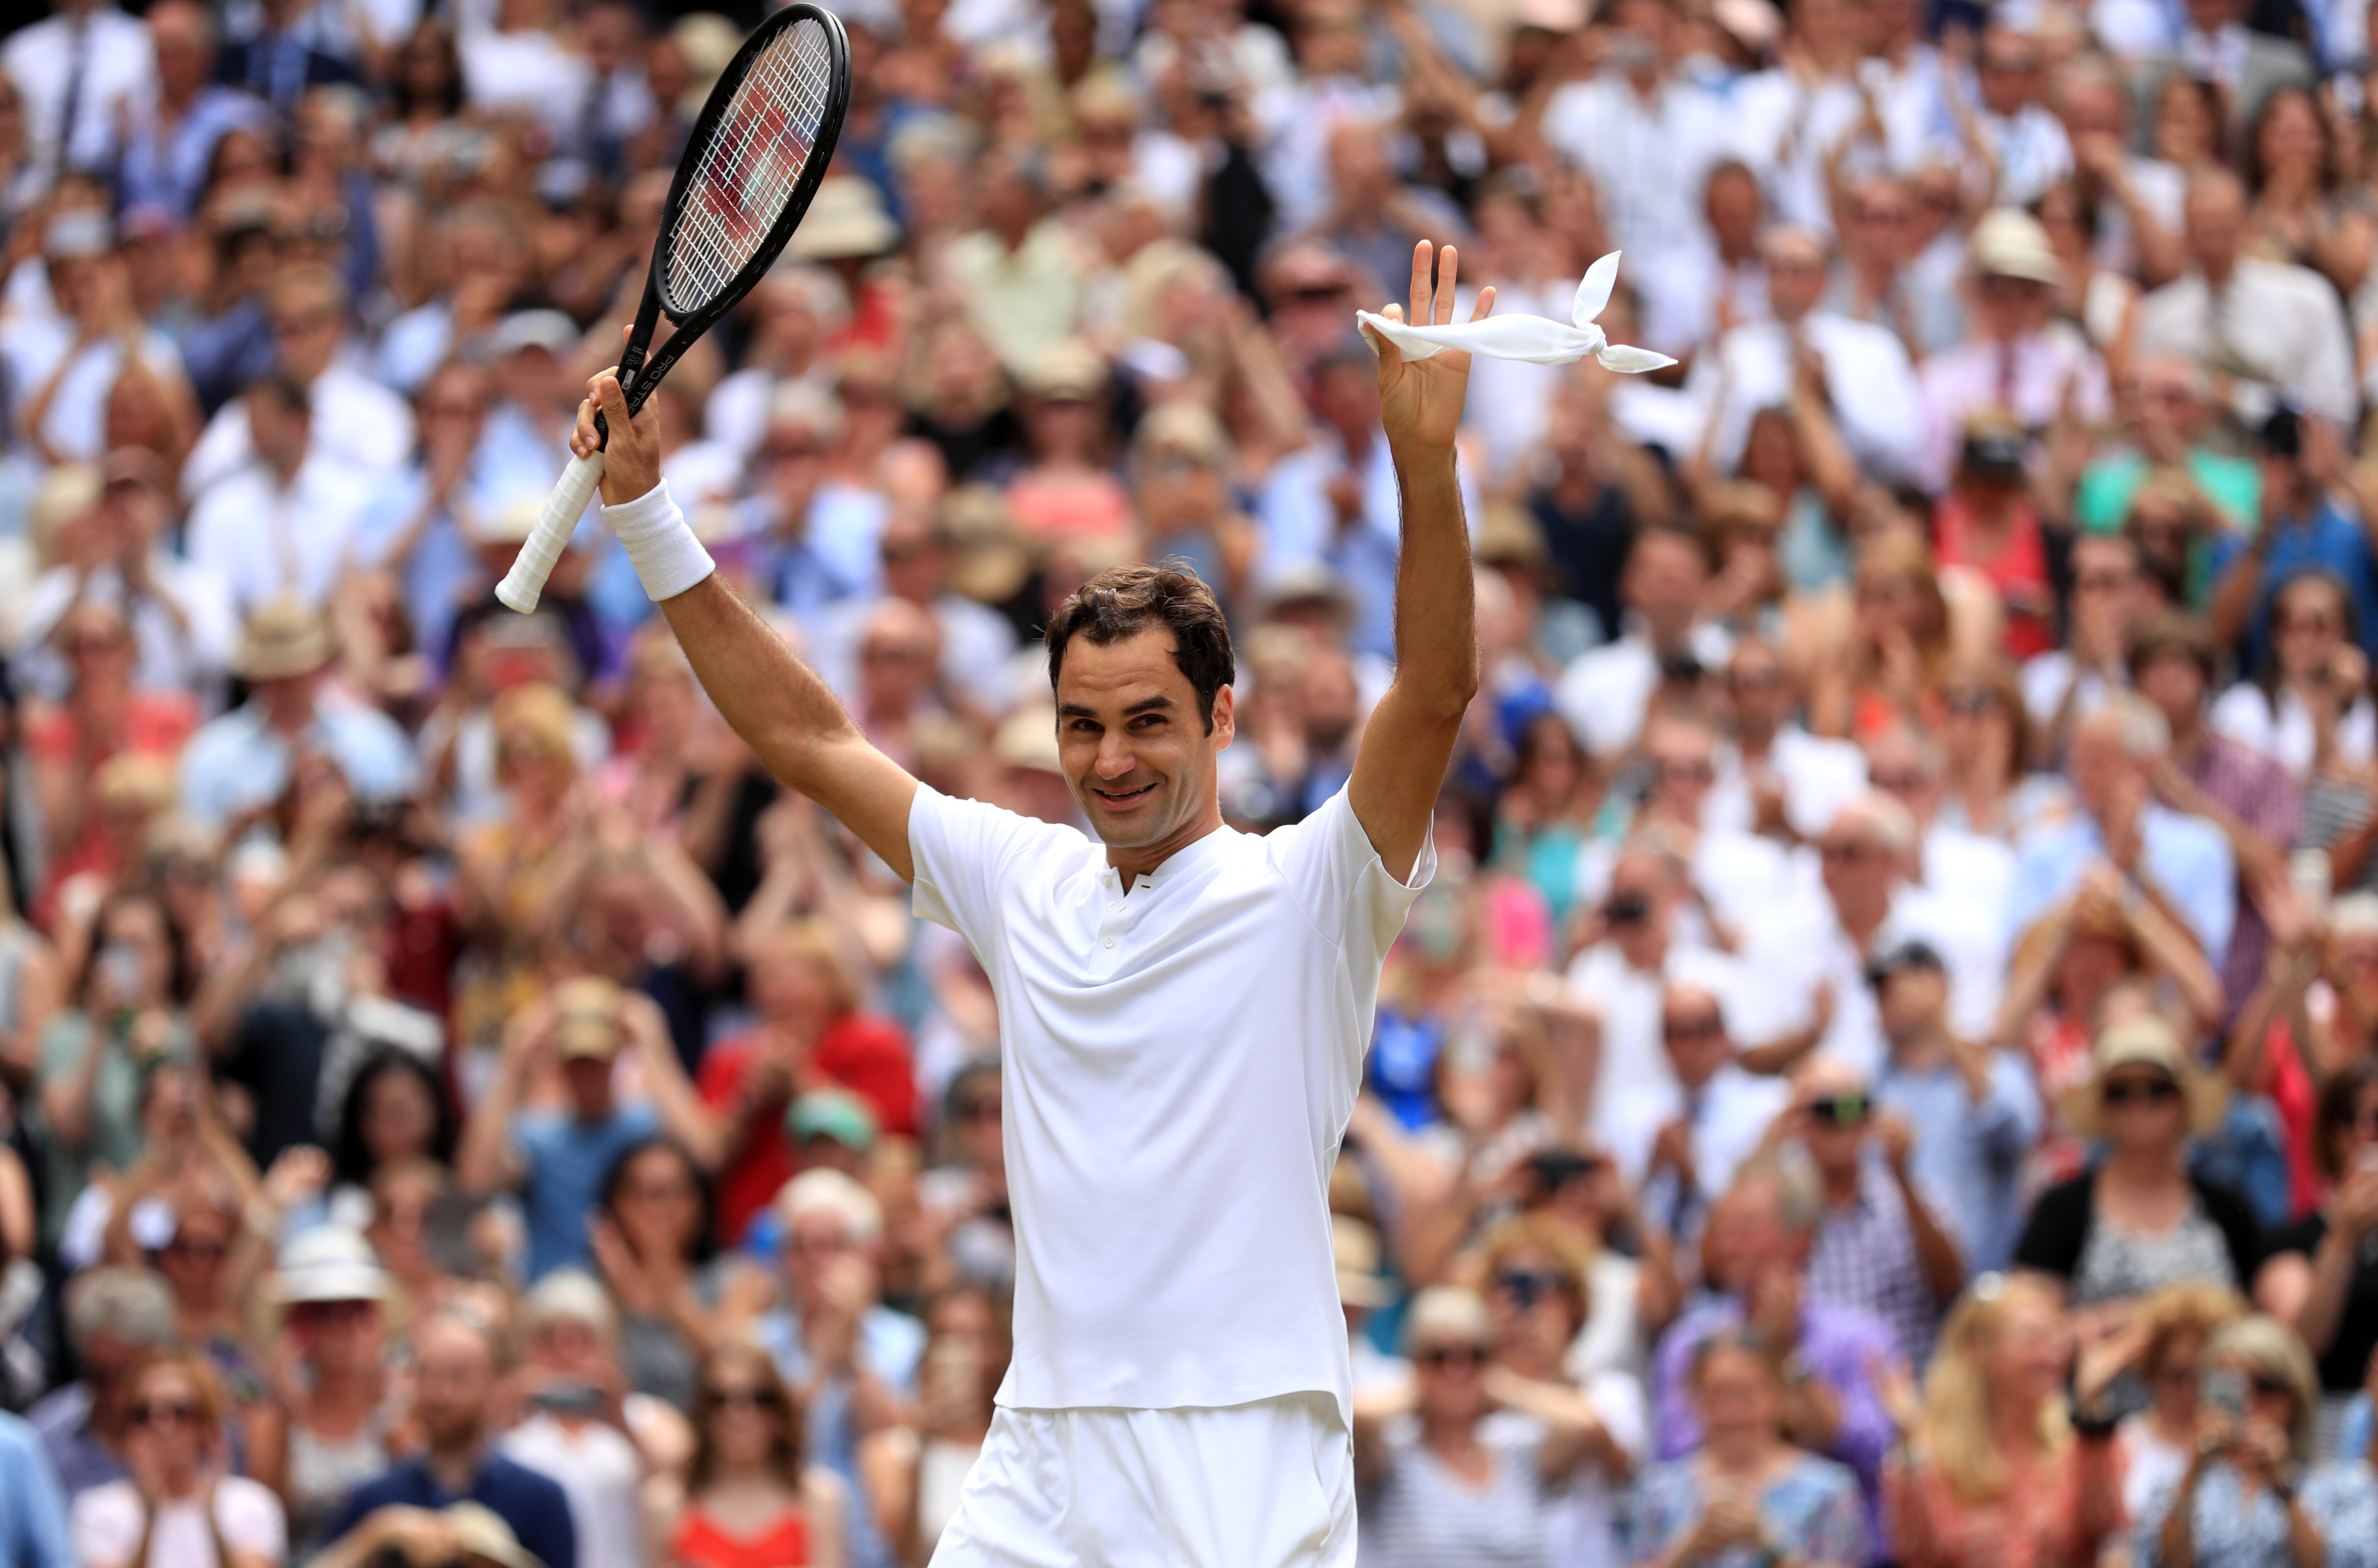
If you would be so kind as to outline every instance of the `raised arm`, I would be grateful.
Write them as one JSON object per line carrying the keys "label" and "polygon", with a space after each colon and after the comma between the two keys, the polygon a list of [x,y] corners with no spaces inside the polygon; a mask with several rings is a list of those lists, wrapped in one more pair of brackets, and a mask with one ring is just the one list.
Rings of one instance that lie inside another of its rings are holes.
{"label": "raised arm", "polygon": [[825,685],[753,611],[710,572],[680,590],[671,571],[688,558],[708,559],[659,485],[658,400],[651,401],[631,422],[614,369],[594,377],[572,437],[572,449],[582,455],[596,449],[593,413],[599,403],[611,435],[601,487],[607,513],[652,592],[657,581],[667,592],[656,598],[698,677],[725,718],[780,781],[817,802],[848,827],[907,881],[915,877],[907,828],[917,781],[871,744]]}
{"label": "raised arm", "polygon": [[[1470,355],[1447,349],[1425,360],[1406,361],[1393,343],[1365,334],[1378,355],[1382,420],[1397,474],[1402,516],[1395,609],[1396,675],[1365,728],[1350,784],[1350,804],[1389,873],[1408,879],[1430,831],[1435,803],[1463,719],[1479,682],[1470,540],[1456,471],[1455,441],[1466,390]],[[1455,247],[1446,246],[1432,287],[1432,246],[1424,240],[1414,248],[1409,320],[1443,324],[1452,321],[1459,259]],[[1489,313],[1494,290],[1480,295],[1471,319]]]}

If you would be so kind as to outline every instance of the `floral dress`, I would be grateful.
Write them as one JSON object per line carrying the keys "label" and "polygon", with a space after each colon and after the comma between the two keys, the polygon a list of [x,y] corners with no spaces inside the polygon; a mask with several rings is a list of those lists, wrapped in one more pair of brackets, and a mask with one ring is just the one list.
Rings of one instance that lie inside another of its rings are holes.
{"label": "floral dress", "polygon": [[[2218,1461],[2204,1469],[2194,1490],[2190,1518],[2195,1568],[2292,1568],[2287,1510],[2268,1489],[2257,1488],[2251,1497],[2234,1469]],[[2323,1568],[2378,1568],[2378,1475],[2365,1463],[2341,1462],[2314,1468],[2298,1490],[2300,1505],[2317,1526],[2324,1543]],[[2163,1568],[2162,1531],[2178,1490],[2177,1479],[2140,1518],[2133,1540],[2133,1568]]]}

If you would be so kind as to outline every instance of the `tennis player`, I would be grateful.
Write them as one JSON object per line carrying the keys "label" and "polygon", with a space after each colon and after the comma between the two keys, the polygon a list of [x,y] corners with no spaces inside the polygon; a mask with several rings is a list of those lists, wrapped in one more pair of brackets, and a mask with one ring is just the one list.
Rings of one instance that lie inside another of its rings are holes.
{"label": "tennis player", "polygon": [[[1227,829],[1219,806],[1218,755],[1233,738],[1232,648],[1215,596],[1192,572],[1135,565],[1095,576],[1056,611],[1046,635],[1063,769],[1095,838],[925,787],[868,742],[826,687],[723,584],[658,478],[657,399],[631,424],[616,377],[594,377],[572,444],[591,451],[598,405],[612,434],[602,486],[607,515],[724,716],[782,782],[819,801],[914,887],[917,911],[964,936],[991,981],[1001,1024],[1007,1171],[1017,1251],[1013,1359],[981,1454],[932,1560],[937,1568],[1277,1568],[1351,1563],[1355,1549],[1348,1347],[1336,1283],[1326,1190],[1361,1080],[1383,959],[1433,865],[1432,809],[1477,678],[1471,554],[1454,463],[1470,356],[1450,351],[1416,363],[1373,339],[1404,521],[1396,611],[1397,676],[1369,721],[1349,784],[1304,820],[1259,838]],[[1414,250],[1409,320],[1450,321],[1459,257]]]}

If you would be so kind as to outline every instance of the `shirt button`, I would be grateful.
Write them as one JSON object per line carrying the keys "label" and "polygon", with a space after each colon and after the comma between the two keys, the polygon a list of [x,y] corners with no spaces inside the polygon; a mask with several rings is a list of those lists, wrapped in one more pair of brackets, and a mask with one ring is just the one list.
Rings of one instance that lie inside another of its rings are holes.
{"label": "shirt button", "polygon": [[1103,944],[1105,948],[1111,949],[1115,947],[1115,940],[1113,936],[1109,936],[1104,939]]}
{"label": "shirt button", "polygon": [[1123,912],[1124,905],[1120,903],[1110,904],[1109,910],[1110,914],[1118,914]]}

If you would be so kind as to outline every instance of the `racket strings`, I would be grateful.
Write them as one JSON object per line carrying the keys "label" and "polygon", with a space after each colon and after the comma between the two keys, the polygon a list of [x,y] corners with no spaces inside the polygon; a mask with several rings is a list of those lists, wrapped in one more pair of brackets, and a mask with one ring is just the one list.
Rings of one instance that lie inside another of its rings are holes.
{"label": "racket strings", "polygon": [[668,293],[679,310],[694,309],[724,291],[757,254],[795,192],[826,114],[833,84],[832,52],[824,27],[806,18],[787,30],[755,60],[717,123],[692,174],[679,223],[669,242]]}

